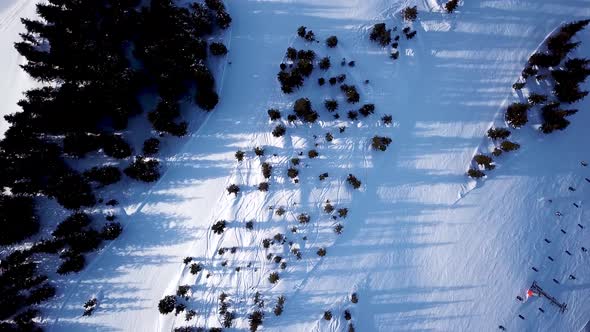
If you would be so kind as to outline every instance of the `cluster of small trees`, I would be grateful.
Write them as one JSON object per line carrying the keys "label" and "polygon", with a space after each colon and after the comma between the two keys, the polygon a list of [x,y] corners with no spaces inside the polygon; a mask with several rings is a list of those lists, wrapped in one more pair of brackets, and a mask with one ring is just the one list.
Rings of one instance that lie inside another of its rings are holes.
{"label": "cluster of small trees", "polygon": [[392,141],[391,138],[382,136],[377,136],[377,135],[373,137],[371,146],[372,144],[373,149],[382,151],[386,151],[387,148]]}
{"label": "cluster of small trees", "polygon": [[378,23],[373,26],[370,36],[370,40],[377,42],[382,46],[386,46],[390,44],[392,40],[391,35],[391,29],[387,29],[385,23]]}
{"label": "cluster of small trees", "polygon": [[[535,53],[529,59],[527,67],[522,71],[522,81],[514,84],[513,88],[519,90],[525,87],[527,78],[535,75],[538,80],[546,78],[546,74],[538,74],[540,70],[548,70],[554,82],[553,93],[558,102],[549,100],[548,96],[533,93],[528,96],[528,106],[541,105],[541,115],[543,123],[540,129],[544,133],[550,133],[556,130],[563,130],[571,123],[565,117],[575,114],[578,110],[565,110],[560,108],[560,103],[571,103],[576,102],[588,95],[588,91],[582,91],[579,86],[590,74],[590,60],[576,58],[567,60],[560,66],[567,55],[581,43],[571,41],[575,34],[589,24],[590,20],[583,20],[563,25],[557,32],[547,39],[545,46],[547,50]],[[520,127],[527,122],[526,112],[520,105],[519,108],[510,110],[511,114],[507,112],[506,119],[515,127]]]}
{"label": "cluster of small trees", "polygon": [[297,32],[298,36],[310,42],[315,41],[315,35],[313,31],[311,30],[307,30],[307,27],[303,26],[300,26],[297,30]]}
{"label": "cluster of small trees", "polygon": [[310,76],[314,68],[314,62],[316,55],[314,51],[310,50],[301,50],[297,51],[296,49],[289,47],[286,53],[286,58],[290,63],[288,67],[286,63],[281,63],[279,72],[277,76],[278,81],[280,82],[282,91],[287,94],[291,93],[303,85],[305,78]]}

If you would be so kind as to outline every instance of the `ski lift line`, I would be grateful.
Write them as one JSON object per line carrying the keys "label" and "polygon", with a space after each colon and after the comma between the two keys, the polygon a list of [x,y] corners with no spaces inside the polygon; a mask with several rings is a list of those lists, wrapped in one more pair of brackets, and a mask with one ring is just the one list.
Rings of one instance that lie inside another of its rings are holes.
{"label": "ski lift line", "polygon": [[536,281],[533,281],[533,282],[530,288],[527,292],[527,297],[529,297],[529,294],[533,294],[532,296],[536,296],[534,294],[537,294],[537,296],[541,296],[547,298],[551,303],[559,308],[561,313],[564,313],[567,309],[567,305],[565,302],[561,303],[557,299],[546,292],[538,285]]}

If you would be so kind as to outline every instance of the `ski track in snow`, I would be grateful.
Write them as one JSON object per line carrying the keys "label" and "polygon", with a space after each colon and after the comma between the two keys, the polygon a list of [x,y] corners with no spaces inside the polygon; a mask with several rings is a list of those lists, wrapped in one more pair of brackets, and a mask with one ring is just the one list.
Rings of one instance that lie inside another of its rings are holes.
{"label": "ski track in snow", "polygon": [[[455,14],[443,14],[440,1],[382,0],[359,1],[300,0],[294,1],[230,1],[227,6],[235,22],[224,36],[230,63],[217,69],[218,88],[223,90],[219,106],[201,121],[191,121],[191,137],[169,148],[176,153],[163,162],[165,173],[155,185],[126,190],[127,201],[120,216],[126,231],[100,251],[81,274],[59,280],[61,295],[44,307],[46,325],[53,331],[167,331],[186,324],[183,315],[158,315],[156,302],[165,295],[174,294],[178,285],[190,284],[192,296],[187,305],[198,313],[189,324],[196,326],[222,326],[218,316],[218,295],[225,291],[237,316],[234,326],[240,330],[248,327],[247,314],[256,308],[251,299],[259,290],[269,310],[283,293],[286,298],[285,311],[279,318],[267,311],[263,329],[282,331],[346,331],[343,310],[350,309],[356,329],[362,331],[494,331],[500,323],[510,331],[579,331],[590,319],[589,257],[579,247],[588,246],[586,201],[590,190],[590,168],[578,166],[581,159],[588,159],[588,99],[574,106],[580,110],[566,131],[543,137],[528,127],[513,132],[522,149],[499,159],[499,167],[477,186],[463,175],[476,151],[485,149],[487,128],[499,121],[508,100],[514,99],[511,87],[527,59],[552,30],[561,23],[590,16],[588,5],[579,1],[556,2],[551,0],[463,1]],[[276,77],[279,63],[289,45],[331,56],[332,68],[323,77],[347,74],[346,83],[356,85],[362,102],[349,108],[337,87],[317,87],[318,67],[301,90],[291,95],[281,94]],[[400,59],[389,60],[388,51],[368,41],[371,25],[380,21],[402,29],[399,10],[409,5],[419,6],[419,19],[411,25],[419,32],[413,40],[400,39]],[[286,124],[294,99],[309,96],[321,119],[314,125]],[[559,299],[568,303],[569,311],[561,315],[543,299],[534,298],[523,304],[515,300],[534,280]],[[294,184],[286,175],[292,157],[314,148],[318,142],[319,159],[301,158],[299,184]],[[280,108],[287,130],[285,138],[272,137],[266,109]],[[280,232],[301,248],[303,258],[297,261],[287,244],[264,249],[260,243]],[[4,34],[29,2],[23,0],[0,15],[0,33]],[[376,113],[353,122],[345,119],[347,110],[374,102]],[[368,142],[373,135],[388,135],[394,140],[385,153],[372,151]],[[263,160],[273,165],[269,193],[258,192]],[[346,219],[332,220],[321,209],[328,198],[336,209],[347,206],[349,214]],[[322,43],[309,45],[294,35],[299,24],[311,28]],[[102,297],[93,317],[81,317],[82,304],[95,293]],[[337,97],[341,119],[335,122],[322,106],[323,99]],[[577,36],[584,42],[574,55],[590,56],[590,34],[587,29]],[[194,276],[181,260],[188,255],[205,268]],[[265,257],[270,252],[282,256],[288,267],[283,271]],[[344,180],[350,172],[364,183],[359,191],[351,189]],[[210,225],[223,218],[229,225],[221,236],[213,233]],[[339,47],[328,50],[322,42],[330,35],[338,35]],[[383,114],[393,114],[394,124],[387,128],[378,121]],[[238,196],[228,195],[225,188],[234,182],[242,188]],[[296,223],[298,213],[309,213],[311,221],[307,226]],[[266,280],[271,271],[278,271],[282,279],[273,286]],[[268,206],[287,208],[286,216],[278,217]],[[340,66],[340,58],[357,61],[354,68]],[[233,157],[238,148],[247,153],[241,164]],[[221,247],[237,247],[236,253],[216,254]],[[265,157],[254,157],[255,146],[265,147]],[[335,235],[332,229],[339,221],[344,227],[343,234]],[[359,304],[350,304],[349,294],[358,292]],[[322,319],[323,311],[332,310],[333,318],[329,322]],[[335,136],[331,144],[323,139],[327,130]],[[320,246],[328,250],[322,259],[315,253]],[[321,183],[316,177],[325,171],[331,175]],[[246,230],[244,223],[254,219],[254,230]],[[347,123],[346,133],[338,133],[338,125]],[[289,231],[295,224],[299,230],[295,235]],[[566,280],[573,273],[577,280]]]}

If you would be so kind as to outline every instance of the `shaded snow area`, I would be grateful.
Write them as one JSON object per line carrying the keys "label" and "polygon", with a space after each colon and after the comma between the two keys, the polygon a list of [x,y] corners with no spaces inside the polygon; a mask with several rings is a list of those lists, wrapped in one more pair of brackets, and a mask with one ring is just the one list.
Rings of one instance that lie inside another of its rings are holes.
{"label": "shaded snow area", "polygon": [[[527,61],[549,33],[564,23],[590,17],[590,3],[586,0],[464,0],[453,15],[442,12],[442,1],[362,0],[237,0],[226,3],[234,21],[225,42],[230,50],[225,67],[217,66],[221,103],[200,125],[192,125],[190,137],[169,142],[163,177],[154,185],[119,189],[118,198],[125,208],[117,212],[125,228],[123,234],[92,258],[82,273],[59,278],[58,296],[43,306],[44,324],[49,331],[169,331],[180,326],[221,327],[219,294],[226,293],[230,311],[236,314],[231,330],[249,330],[248,314],[256,310],[264,311],[263,331],[346,331],[352,321],[357,331],[496,331],[501,324],[508,331],[581,331],[590,319],[590,253],[581,250],[590,246],[590,166],[584,167],[581,160],[590,161],[590,98],[571,106],[579,110],[568,129],[548,135],[540,134],[534,121],[511,134],[522,148],[495,159],[497,168],[477,183],[465,175],[475,153],[488,150],[487,128],[501,122],[506,105],[524,98],[512,89]],[[13,112],[20,92],[30,84],[16,65],[23,61],[10,46],[20,28],[15,17],[33,13],[32,1],[0,2],[0,31],[2,71],[2,113]],[[282,94],[276,76],[287,48],[312,49],[321,57],[331,56],[332,67],[326,73],[317,67],[302,88],[289,95]],[[157,302],[166,295],[174,295],[179,285],[190,285],[187,309],[194,309],[197,315],[187,322],[184,314],[159,315]],[[387,50],[368,40],[372,25],[381,22],[398,29],[400,57],[392,61]],[[286,117],[299,97],[308,97],[321,117],[315,124],[288,123]],[[361,103],[349,105],[337,85],[318,86],[317,79],[346,74],[346,84],[357,86]],[[418,18],[412,25],[417,37],[407,41],[400,30],[405,26],[398,12],[408,5],[418,5]],[[519,301],[533,281],[569,308],[563,314],[544,297]],[[574,37],[583,42],[571,55],[590,58],[590,32],[587,28]],[[346,113],[368,103],[375,103],[375,114],[351,122]],[[258,191],[263,161],[273,166],[268,192]],[[390,136],[393,142],[384,153],[370,148],[373,135]],[[295,34],[301,24],[314,31],[320,43],[307,43]],[[99,301],[93,316],[82,317],[83,303],[95,296]],[[293,157],[300,157],[298,184],[286,175]],[[338,99],[340,120],[325,110],[323,100]],[[337,209],[348,208],[346,218],[324,212],[326,199]],[[279,122],[287,127],[285,137],[275,137],[270,133]],[[282,294],[286,299],[282,315],[274,316],[273,309]],[[221,235],[213,233],[211,225],[225,219],[227,228]],[[269,122],[268,108],[280,109],[283,120]],[[324,40],[333,34],[340,39],[337,48],[326,48]],[[352,173],[363,183],[356,191],[345,180]],[[228,195],[226,189],[231,184],[240,185],[239,195]],[[394,122],[387,126],[379,119],[390,113]],[[309,224],[299,224],[298,215],[309,214]],[[272,285],[267,277],[277,271],[280,280]],[[190,272],[192,262],[203,266],[196,275]],[[246,152],[241,163],[234,156],[238,149]],[[253,148],[264,147],[264,156],[255,156]],[[312,159],[306,154],[314,148],[320,155]],[[355,66],[341,66],[342,59],[355,62]],[[264,306],[252,301],[258,291]],[[328,321],[322,317],[328,309],[334,317]],[[327,249],[324,258],[316,255],[319,248]],[[335,137],[330,143],[324,138],[329,131]],[[330,175],[321,182],[317,177],[326,171]],[[280,206],[287,212],[280,217],[275,213]],[[356,304],[349,301],[353,292],[359,297]],[[340,236],[333,229],[340,223],[343,227]],[[193,256],[193,261],[185,266],[183,258]],[[263,244],[264,238],[273,240],[267,249]],[[349,323],[343,315],[346,309],[352,317]],[[253,221],[253,230],[246,229],[246,222]],[[292,251],[300,250],[300,260]]]}

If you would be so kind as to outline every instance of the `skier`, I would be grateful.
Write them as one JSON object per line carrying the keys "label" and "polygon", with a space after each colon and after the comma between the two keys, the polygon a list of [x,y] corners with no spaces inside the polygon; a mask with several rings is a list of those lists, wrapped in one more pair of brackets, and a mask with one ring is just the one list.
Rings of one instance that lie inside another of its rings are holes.
{"label": "skier", "polygon": [[506,331],[506,328],[504,326],[500,325],[499,326],[498,328],[503,331]]}
{"label": "skier", "polygon": [[585,167],[588,166],[588,163],[584,161],[581,161],[581,165]]}
{"label": "skier", "polygon": [[559,217],[563,216],[562,215],[562,213],[558,211],[554,213],[556,214],[555,215]]}
{"label": "skier", "polygon": [[570,280],[576,280],[576,277],[574,275],[570,274],[569,277]]}
{"label": "skier", "polygon": [[568,186],[568,190],[572,191],[572,192],[576,191],[576,189],[570,186],[569,188]]}
{"label": "skier", "polygon": [[581,249],[584,253],[585,252],[588,250],[584,247],[581,247]]}

